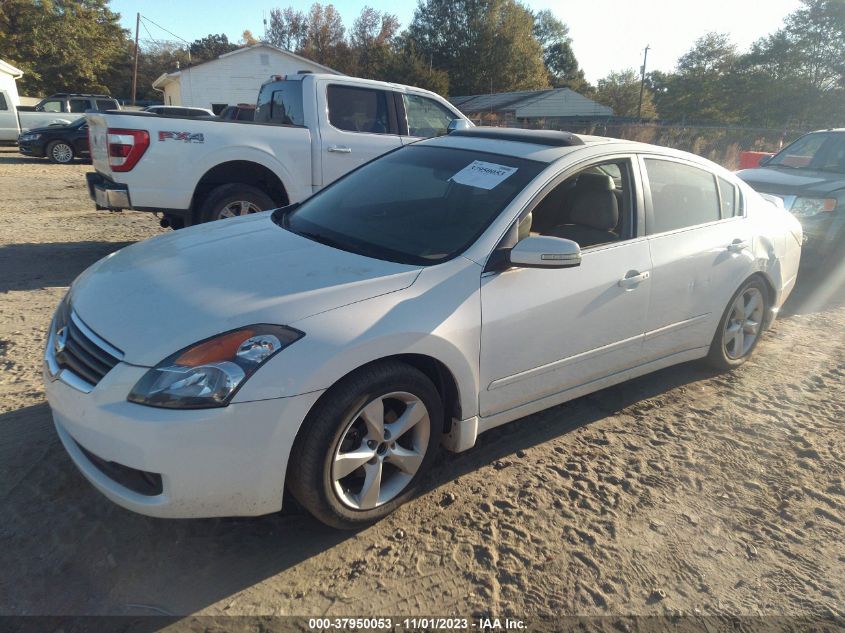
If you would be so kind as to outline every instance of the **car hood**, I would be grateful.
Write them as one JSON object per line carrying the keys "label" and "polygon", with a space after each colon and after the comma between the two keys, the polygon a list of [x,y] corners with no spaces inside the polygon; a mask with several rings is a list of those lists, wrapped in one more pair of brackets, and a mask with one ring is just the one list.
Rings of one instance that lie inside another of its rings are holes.
{"label": "car hood", "polygon": [[276,226],[267,212],[243,218],[215,222],[169,233],[122,249],[97,262],[76,279],[71,287],[70,302],[81,319],[97,334],[124,352],[125,362],[150,367],[181,348],[222,332],[257,323],[288,325],[311,315],[408,287],[417,277],[421,268],[360,256],[317,243]]}
{"label": "car hood", "polygon": [[53,125],[51,126],[45,126],[36,128],[28,129],[21,134],[47,133],[68,131],[72,127],[68,125]]}
{"label": "car hood", "polygon": [[822,196],[836,191],[845,187],[845,174],[813,170],[771,167],[763,167],[739,171],[735,174],[757,191],[781,195],[812,196]]}

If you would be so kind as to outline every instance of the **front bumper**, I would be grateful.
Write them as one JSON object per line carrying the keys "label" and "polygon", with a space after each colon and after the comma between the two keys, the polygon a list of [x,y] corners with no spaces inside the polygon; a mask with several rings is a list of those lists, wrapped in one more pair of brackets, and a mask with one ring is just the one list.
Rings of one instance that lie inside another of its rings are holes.
{"label": "front bumper", "polygon": [[[174,410],[153,408],[128,402],[125,396],[147,369],[120,362],[108,372],[90,393],[84,393],[59,380],[53,380],[45,366],[44,381],[57,432],[68,453],[83,475],[106,497],[125,508],[150,516],[176,518],[261,515],[281,509],[285,476],[291,446],[303,420],[322,392],[316,392],[292,397],[232,404],[223,408],[196,410]],[[131,483],[132,476],[145,478],[159,485],[147,487]],[[128,472],[130,480],[118,476]]]}
{"label": "front bumper", "polygon": [[27,156],[38,157],[45,157],[44,147],[39,145],[34,145],[28,142],[20,142],[19,140],[18,147],[19,153]]}
{"label": "front bumper", "polygon": [[128,209],[132,209],[131,200],[127,184],[117,183],[96,172],[88,172],[86,178],[90,196],[95,202],[98,209],[119,210]]}

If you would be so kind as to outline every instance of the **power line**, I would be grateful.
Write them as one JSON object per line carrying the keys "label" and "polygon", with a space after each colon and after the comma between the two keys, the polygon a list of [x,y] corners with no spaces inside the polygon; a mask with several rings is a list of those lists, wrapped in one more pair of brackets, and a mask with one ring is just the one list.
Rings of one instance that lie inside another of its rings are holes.
{"label": "power line", "polygon": [[152,20],[142,15],[141,18],[142,21],[148,22],[153,25],[166,32],[181,41],[187,44],[192,44],[190,42],[172,32],[158,24]]}

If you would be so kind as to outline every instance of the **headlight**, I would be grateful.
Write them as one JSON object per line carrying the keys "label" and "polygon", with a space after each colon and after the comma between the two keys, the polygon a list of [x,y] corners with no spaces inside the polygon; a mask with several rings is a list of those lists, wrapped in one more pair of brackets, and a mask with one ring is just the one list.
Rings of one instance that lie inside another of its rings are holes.
{"label": "headlight", "polygon": [[832,212],[836,207],[838,201],[834,198],[818,198],[799,197],[795,201],[790,211],[797,217],[811,217],[826,212]]}
{"label": "headlight", "polygon": [[264,363],[271,357],[303,336],[303,332],[287,327],[262,324],[247,327],[221,334],[188,347],[165,359],[145,374],[133,388],[128,397],[129,401],[150,406],[169,408],[206,408],[227,406],[233,396],[246,380]]}
{"label": "headlight", "polygon": [[37,133],[35,134],[25,134],[21,136],[21,140],[26,141],[38,140],[42,135]]}

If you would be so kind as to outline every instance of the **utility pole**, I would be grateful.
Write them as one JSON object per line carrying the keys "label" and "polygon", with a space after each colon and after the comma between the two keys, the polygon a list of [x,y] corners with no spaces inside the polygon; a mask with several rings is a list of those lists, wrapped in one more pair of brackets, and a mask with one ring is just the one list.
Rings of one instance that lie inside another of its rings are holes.
{"label": "utility pole", "polygon": [[136,106],[136,99],[137,77],[138,71],[139,49],[139,37],[140,13],[138,12],[136,16],[135,48],[134,53],[134,65],[132,85],[132,105]]}
{"label": "utility pole", "polygon": [[641,115],[644,92],[645,75],[646,71],[647,56],[651,46],[647,44],[644,51],[644,56],[643,63],[641,69],[641,84],[638,107],[638,116],[637,114],[638,121],[641,121]]}

